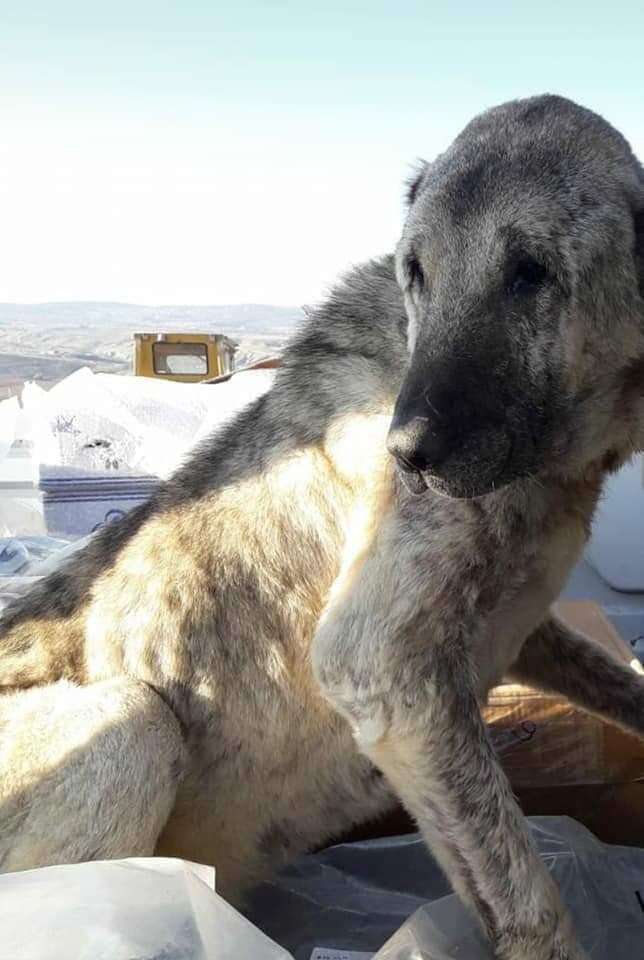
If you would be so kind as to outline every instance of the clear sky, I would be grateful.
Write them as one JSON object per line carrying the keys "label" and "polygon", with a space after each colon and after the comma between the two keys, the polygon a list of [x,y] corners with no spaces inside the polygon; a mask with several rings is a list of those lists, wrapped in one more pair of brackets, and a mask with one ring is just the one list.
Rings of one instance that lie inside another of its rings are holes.
{"label": "clear sky", "polygon": [[154,303],[312,302],[348,265],[393,248],[400,227],[402,182],[415,158],[440,152],[474,113],[506,99],[549,91],[567,95],[603,114],[628,137],[641,158],[644,154],[644,3],[625,0],[541,0],[537,3],[412,0],[262,2],[258,0],[0,0],[0,301],[115,300]]}

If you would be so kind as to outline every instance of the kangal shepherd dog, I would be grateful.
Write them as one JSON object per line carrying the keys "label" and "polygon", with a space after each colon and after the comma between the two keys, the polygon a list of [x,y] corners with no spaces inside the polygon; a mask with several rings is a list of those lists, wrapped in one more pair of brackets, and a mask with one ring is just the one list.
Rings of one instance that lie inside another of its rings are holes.
{"label": "kangal shepherd dog", "polygon": [[641,448],[644,435],[644,173],[623,137],[599,116],[560,97],[544,96],[504,104],[475,118],[441,156],[421,168],[409,188],[406,222],[395,255],[360,266],[339,283],[290,344],[272,390],[207,441],[147,503],[101,533],[78,555],[6,609],[0,628],[0,864],[5,871],[101,858],[161,853],[216,864],[220,890],[233,901],[275,867],[402,800],[457,891],[478,915],[499,960],[580,960],[585,956],[550,876],[533,849],[528,830],[487,737],[479,706],[503,674],[564,695],[579,705],[644,736],[644,682],[548,613],[584,545],[605,476]]}

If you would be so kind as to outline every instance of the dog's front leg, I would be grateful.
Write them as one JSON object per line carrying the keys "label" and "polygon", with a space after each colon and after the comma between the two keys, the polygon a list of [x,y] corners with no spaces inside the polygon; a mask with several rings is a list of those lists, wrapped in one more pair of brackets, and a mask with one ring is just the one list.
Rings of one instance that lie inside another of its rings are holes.
{"label": "dog's front leg", "polygon": [[470,679],[467,659],[450,641],[433,651],[433,666],[423,669],[415,657],[410,672],[401,660],[398,672],[382,677],[368,671],[360,677],[350,670],[343,679],[325,674],[324,663],[318,663],[318,672],[333,703],[352,722],[359,748],[381,769],[412,816],[449,877],[457,893],[476,910],[501,960],[580,960],[584,955],[575,943],[574,934],[554,884],[534,850],[523,819],[487,739]]}
{"label": "dog's front leg", "polygon": [[385,775],[418,825],[461,897],[476,910],[501,960],[582,960],[583,955],[552,879],[534,849],[526,825],[487,738],[477,702],[473,664],[474,639],[463,624],[441,629],[421,603],[405,603],[410,583],[418,582],[418,568],[406,569],[404,550],[397,553],[394,563],[386,563],[377,540],[346,575],[344,586],[339,584],[317,632],[313,652],[315,672],[326,696],[353,726],[358,746]]}

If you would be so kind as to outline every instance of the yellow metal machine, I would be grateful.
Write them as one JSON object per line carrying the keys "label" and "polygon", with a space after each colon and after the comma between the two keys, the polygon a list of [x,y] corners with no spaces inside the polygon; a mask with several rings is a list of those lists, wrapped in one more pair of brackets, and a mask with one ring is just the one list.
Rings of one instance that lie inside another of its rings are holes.
{"label": "yellow metal machine", "polygon": [[182,382],[198,382],[231,373],[234,366],[234,356],[237,346],[234,341],[222,334],[174,333],[161,334],[149,333],[134,334],[134,373],[138,376],[152,377]]}

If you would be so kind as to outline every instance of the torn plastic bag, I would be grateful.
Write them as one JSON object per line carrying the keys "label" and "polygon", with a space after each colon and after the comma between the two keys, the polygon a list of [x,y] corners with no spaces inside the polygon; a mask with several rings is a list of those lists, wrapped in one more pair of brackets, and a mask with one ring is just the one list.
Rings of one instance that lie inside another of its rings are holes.
{"label": "torn plastic bag", "polygon": [[[327,948],[330,957],[342,956],[342,951],[363,951],[381,960],[494,960],[487,941],[455,896],[445,896],[449,886],[417,835],[335,846],[316,855],[303,858],[258,890],[248,917],[271,937],[291,951],[296,960],[310,960],[315,948]],[[533,818],[530,823],[539,852],[552,872],[571,911],[580,939],[593,960],[634,960],[644,956],[644,849],[602,845],[588,830],[569,818]]]}
{"label": "torn plastic bag", "polygon": [[58,538],[43,536],[33,537],[7,538],[0,537],[0,612],[11,601],[21,596],[40,578],[58,569],[75,553],[86,545],[91,537],[86,537],[72,542]]}
{"label": "torn plastic bag", "polygon": [[273,943],[214,892],[214,872],[211,868],[167,858],[134,858],[123,860],[86,863],[68,866],[55,866],[0,876],[0,960],[182,960],[291,960],[285,951]]}

